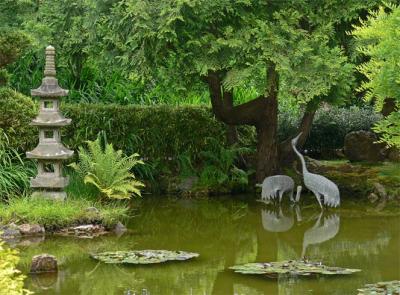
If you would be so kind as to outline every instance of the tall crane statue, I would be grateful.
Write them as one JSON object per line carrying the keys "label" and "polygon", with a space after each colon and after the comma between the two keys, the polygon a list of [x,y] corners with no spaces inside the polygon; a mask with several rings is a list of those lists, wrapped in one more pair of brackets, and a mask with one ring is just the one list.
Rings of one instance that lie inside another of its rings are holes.
{"label": "tall crane statue", "polygon": [[296,145],[301,133],[298,136],[292,139],[291,143],[294,151],[300,159],[302,166],[304,185],[315,195],[320,206],[323,210],[323,205],[332,207],[336,207],[340,205],[340,194],[337,185],[327,178],[321,175],[310,173],[307,169],[305,161],[303,155],[297,150]]}

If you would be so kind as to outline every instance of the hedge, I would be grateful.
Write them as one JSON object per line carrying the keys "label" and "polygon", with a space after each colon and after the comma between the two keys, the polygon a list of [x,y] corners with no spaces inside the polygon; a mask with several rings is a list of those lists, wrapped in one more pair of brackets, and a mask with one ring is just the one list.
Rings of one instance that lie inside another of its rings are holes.
{"label": "hedge", "polygon": [[[63,104],[62,109],[65,116],[72,119],[72,125],[63,128],[63,142],[72,149],[76,149],[86,141],[95,139],[100,130],[106,132],[108,142],[113,143],[116,148],[124,150],[128,154],[135,152],[146,158],[166,160],[185,153],[194,158],[206,147],[206,137],[212,137],[225,144],[225,126],[214,118],[209,108],[205,106],[173,106],[161,105],[151,106],[100,104]],[[380,118],[370,109],[362,109],[354,107],[348,109],[340,108],[321,109],[316,115],[310,137],[305,148],[315,151],[328,150],[342,147],[345,135],[350,131],[363,129],[368,130]],[[26,150],[34,147],[37,143],[37,130],[28,125],[37,112],[37,108],[32,99],[7,88],[0,88],[0,126],[10,138],[12,147]],[[284,139],[295,134],[299,118],[288,112],[280,114],[279,137]],[[240,137],[244,145],[254,147],[255,139],[255,133],[254,128],[246,127],[239,127]]]}

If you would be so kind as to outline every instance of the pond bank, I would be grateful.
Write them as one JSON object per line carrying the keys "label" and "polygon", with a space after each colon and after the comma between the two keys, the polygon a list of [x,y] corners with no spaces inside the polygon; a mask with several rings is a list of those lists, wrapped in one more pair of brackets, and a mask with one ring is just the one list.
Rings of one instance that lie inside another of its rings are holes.
{"label": "pond bank", "polygon": [[64,202],[56,202],[49,200],[34,198],[23,197],[23,198],[11,198],[8,203],[0,203],[0,224],[4,225],[0,229],[4,235],[13,236],[40,236],[49,233],[55,233],[66,234],[73,233],[79,235],[87,234],[100,235],[113,229],[124,219],[127,218],[128,210],[128,203],[117,203],[103,204],[82,199],[68,199]]}
{"label": "pond bank", "polygon": [[[319,161],[306,157],[308,167],[311,172],[323,175],[335,182],[339,187],[341,194],[349,198],[358,200],[363,199],[377,202],[385,200],[388,201],[400,202],[400,163],[385,162],[372,164],[370,163],[351,163],[345,160],[329,161]],[[258,198],[259,190],[255,186],[254,180],[249,179],[249,183],[245,186],[239,183],[231,183],[228,185],[217,185],[206,187],[199,185],[199,178],[195,176],[180,177],[174,176],[163,177],[158,183],[148,184],[149,190],[158,191],[164,194],[178,196],[183,198],[204,197],[219,195],[224,195],[250,193],[254,193],[254,198]],[[302,185],[302,177],[299,169],[295,168],[287,169],[282,173],[292,177],[298,185]]]}

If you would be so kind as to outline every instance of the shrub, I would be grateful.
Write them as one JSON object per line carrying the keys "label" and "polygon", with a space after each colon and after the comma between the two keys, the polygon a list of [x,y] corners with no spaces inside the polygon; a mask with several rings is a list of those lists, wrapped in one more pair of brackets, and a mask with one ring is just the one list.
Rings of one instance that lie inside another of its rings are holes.
{"label": "shrub", "polygon": [[[199,154],[207,149],[207,138],[214,138],[223,146],[227,147],[226,138],[226,127],[214,118],[209,107],[203,106],[175,106],[161,105],[149,106],[105,104],[62,104],[62,110],[65,116],[72,119],[72,124],[62,129],[64,143],[71,148],[77,150],[86,140],[95,140],[98,134],[103,131],[107,133],[107,139],[117,150],[121,150],[126,154],[132,154],[137,152],[146,160],[147,166],[141,165],[136,171],[147,178],[151,174],[157,174],[161,171],[178,169],[177,160],[180,155],[188,156],[196,167],[203,162]],[[317,112],[310,136],[306,146],[308,150],[317,151],[335,149],[343,147],[345,133],[355,130],[368,130],[380,117],[368,108],[364,109],[356,107],[348,108],[332,107],[328,109],[322,108]],[[17,148],[33,147],[37,141],[37,131],[27,125],[37,111],[32,100],[7,88],[3,91],[9,99],[4,99],[4,94],[0,92],[0,108],[9,110],[0,114],[0,125],[9,137],[11,146]],[[279,139],[282,140],[295,135],[300,117],[294,111],[282,110],[279,117]],[[255,129],[248,126],[239,126],[240,147],[255,147]]]}
{"label": "shrub", "polygon": [[0,294],[15,295],[31,294],[33,293],[23,288],[24,284],[24,280],[25,276],[21,275],[20,271],[15,268],[19,261],[18,252],[5,246],[4,242],[0,238]]}
{"label": "shrub", "polygon": [[114,150],[113,145],[106,142],[102,145],[99,135],[95,141],[87,141],[88,149],[79,148],[79,162],[70,165],[83,179],[85,184],[89,184],[95,186],[99,191],[101,195],[111,199],[123,199],[130,198],[130,195],[141,196],[140,188],[145,185],[141,182],[136,180],[134,175],[130,172],[132,168],[139,164],[144,164],[138,158],[139,154],[133,154],[130,156],[124,156],[121,150]]}
{"label": "shrub", "polygon": [[236,185],[240,186],[244,186],[248,184],[248,174],[244,171],[236,166],[235,163],[239,155],[250,152],[250,150],[246,148],[241,148],[234,146],[226,148],[213,138],[208,138],[208,145],[205,151],[201,152],[201,156],[204,161],[204,165],[200,173],[199,184],[201,186],[209,187],[222,186],[220,185],[231,187],[231,188]]}
{"label": "shrub", "polygon": [[38,136],[38,132],[36,129],[29,125],[31,121],[37,113],[37,107],[31,98],[25,96],[9,88],[4,87],[0,87],[0,130],[6,134],[9,140],[8,144],[13,148],[23,150],[31,149],[35,145]]}
{"label": "shrub", "polygon": [[[318,155],[327,151],[342,148],[344,144],[344,138],[348,132],[360,130],[370,130],[376,122],[380,119],[380,115],[376,114],[372,108],[361,108],[353,106],[349,108],[340,108],[336,107],[322,108],[318,110],[315,116],[309,138],[306,143],[305,148],[315,155]],[[279,132],[281,139],[287,138],[295,135],[300,118],[282,113],[280,116]]]}

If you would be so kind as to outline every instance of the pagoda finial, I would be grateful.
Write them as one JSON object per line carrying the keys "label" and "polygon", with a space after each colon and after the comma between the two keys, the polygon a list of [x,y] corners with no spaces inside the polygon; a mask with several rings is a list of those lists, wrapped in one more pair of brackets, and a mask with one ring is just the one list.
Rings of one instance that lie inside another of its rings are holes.
{"label": "pagoda finial", "polygon": [[55,60],[55,48],[52,46],[50,45],[46,47],[45,53],[46,59],[45,63],[44,76],[47,77],[56,77]]}

